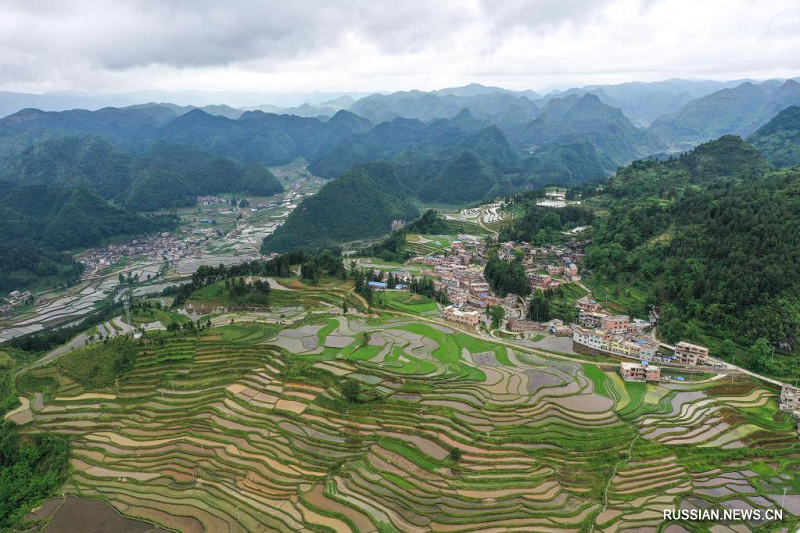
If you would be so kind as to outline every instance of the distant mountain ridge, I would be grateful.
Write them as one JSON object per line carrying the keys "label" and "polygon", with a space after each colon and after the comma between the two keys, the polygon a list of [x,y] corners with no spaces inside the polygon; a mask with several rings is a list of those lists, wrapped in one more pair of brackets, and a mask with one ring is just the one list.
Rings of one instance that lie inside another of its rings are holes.
{"label": "distant mountain ridge", "polygon": [[794,105],[800,105],[800,82],[788,80],[780,84],[756,85],[750,82],[746,82],[733,88],[724,89],[690,102],[677,111],[654,121],[649,131],[677,148],[688,148],[701,142],[713,139],[723,135],[731,134],[745,137],[753,133],[785,108]]}
{"label": "distant mountain ridge", "polygon": [[[637,159],[693,146],[704,138],[733,133],[746,134],[800,95],[800,83],[773,79],[758,85],[747,82],[729,88],[730,83],[669,80],[650,84],[621,84],[572,89],[543,97],[529,91],[518,92],[475,84],[432,91],[405,91],[388,94],[374,94],[358,100],[342,97],[313,105],[338,110],[331,116],[308,117],[218,106],[205,110],[169,104],[146,104],[120,108],[50,112],[26,109],[0,120],[0,162],[5,161],[0,178],[17,183],[86,188],[138,210],[185,204],[193,194],[232,191],[235,187],[255,195],[278,191],[277,181],[262,165],[280,165],[304,157],[312,173],[328,179],[345,174],[351,166],[378,161],[390,161],[405,188],[420,201],[471,202],[542,185],[574,185],[612,175],[618,167]],[[653,96],[654,106],[671,105],[700,94],[673,114],[657,119],[649,129],[638,128],[619,106],[645,105],[646,95]],[[92,143],[61,140],[82,135],[96,136]],[[457,188],[456,194],[448,194],[447,187]],[[159,196],[151,193],[161,184]]]}

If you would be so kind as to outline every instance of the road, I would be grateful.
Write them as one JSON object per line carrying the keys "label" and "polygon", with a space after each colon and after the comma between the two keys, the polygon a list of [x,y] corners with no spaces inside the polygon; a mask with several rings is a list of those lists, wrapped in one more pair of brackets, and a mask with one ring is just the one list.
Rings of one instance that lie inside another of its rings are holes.
{"label": "road", "polygon": [[85,333],[81,333],[65,344],[53,350],[23,369],[30,369],[43,366],[52,362],[61,356],[75,349],[86,345],[89,335]]}
{"label": "road", "polygon": [[[566,356],[544,351],[507,341],[501,338],[481,333],[475,330],[461,327],[448,321],[405,312],[394,310],[385,310],[392,314],[447,327],[463,333],[477,339],[488,341],[522,352],[533,354],[544,358],[557,359],[576,363],[587,362],[608,367],[611,363],[598,363],[589,359],[583,359],[579,357]],[[67,343],[55,349],[24,368],[33,368],[45,365],[52,362],[62,355],[74,349],[85,345],[88,339],[88,334],[82,333],[77,336]],[[733,364],[718,360],[714,358],[708,358],[712,363],[720,364],[729,372],[738,372],[778,386],[782,386],[786,383],[766,377]],[[355,297],[363,306],[368,307],[366,300],[352,289],[348,290],[343,289],[333,289],[334,292],[338,292]],[[117,319],[117,324],[123,326],[123,330],[128,326]],[[116,332],[110,325],[107,330]]]}
{"label": "road", "polygon": [[[44,366],[54,361],[65,354],[75,349],[85,346],[89,341],[89,333],[81,333],[65,344],[56,348],[29,365],[20,369],[20,371]],[[118,317],[111,320],[121,329],[118,330],[106,322],[102,326],[106,332],[106,336],[115,336],[127,333],[134,329]]]}

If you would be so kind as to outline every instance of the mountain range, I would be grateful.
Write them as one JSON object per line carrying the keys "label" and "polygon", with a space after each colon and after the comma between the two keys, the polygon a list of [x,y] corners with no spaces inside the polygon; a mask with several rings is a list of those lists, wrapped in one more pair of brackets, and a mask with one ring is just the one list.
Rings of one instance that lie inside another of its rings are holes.
{"label": "mountain range", "polygon": [[680,149],[687,149],[697,144],[729,134],[745,137],[753,133],[785,108],[794,105],[800,105],[800,83],[794,80],[788,80],[781,83],[766,83],[759,85],[748,82],[743,83],[733,88],[726,88],[690,102],[675,112],[659,118],[652,123],[649,131],[674,147]]}
{"label": "mountain range", "polygon": [[[199,107],[170,104],[144,104],[88,110],[45,111],[25,108],[0,120],[0,179],[18,186],[42,186],[54,189],[83,189],[117,205],[142,212],[191,204],[196,195],[230,192],[269,196],[283,189],[267,165],[282,165],[304,157],[312,174],[332,180],[316,197],[306,199],[267,244],[266,248],[285,249],[289,242],[316,247],[367,236],[357,220],[324,207],[329,204],[365,214],[347,198],[371,199],[363,205],[382,211],[366,231],[388,232],[387,216],[405,218],[418,211],[420,204],[468,204],[547,185],[577,185],[613,175],[620,166],[660,154],[677,153],[707,140],[722,137],[722,143],[736,143],[730,135],[747,136],[777,167],[796,163],[797,108],[791,105],[800,104],[800,83],[794,80],[715,82],[668,80],[664,82],[593,86],[540,95],[532,91],[514,91],[475,84],[432,91],[407,91],[353,98],[347,94],[291,108],[295,114],[277,114],[268,106],[253,106],[246,110],[220,105]],[[686,173],[686,168],[665,166],[664,173]],[[385,162],[387,166],[370,167],[373,162]]]}

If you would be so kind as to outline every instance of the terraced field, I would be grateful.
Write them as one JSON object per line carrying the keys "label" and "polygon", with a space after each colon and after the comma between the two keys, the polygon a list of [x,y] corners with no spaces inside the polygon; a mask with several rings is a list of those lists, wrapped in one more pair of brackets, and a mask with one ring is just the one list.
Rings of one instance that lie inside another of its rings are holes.
{"label": "terraced field", "polygon": [[[13,417],[30,432],[44,429],[72,435],[72,474],[64,492],[108,501],[123,514],[179,531],[553,531],[657,531],[664,507],[722,505],[770,507],[798,493],[798,442],[795,423],[778,412],[774,393],[750,381],[725,381],[661,386],[625,383],[609,368],[554,359],[476,338],[434,323],[405,319],[348,317],[317,313],[296,315],[293,323],[281,325],[260,315],[215,317],[213,328],[198,335],[153,333],[143,339],[134,368],[108,389],[88,390],[54,365],[34,370],[21,382],[26,401]],[[355,403],[343,399],[341,383],[353,380],[374,400]],[[775,527],[793,527],[797,521],[791,516]],[[693,530],[697,524],[682,524],[669,531]],[[755,531],[764,526],[741,526]]]}
{"label": "terraced field", "polygon": [[450,247],[452,241],[455,237],[410,234],[406,236],[406,250],[412,254],[421,256],[434,255],[443,251]]}

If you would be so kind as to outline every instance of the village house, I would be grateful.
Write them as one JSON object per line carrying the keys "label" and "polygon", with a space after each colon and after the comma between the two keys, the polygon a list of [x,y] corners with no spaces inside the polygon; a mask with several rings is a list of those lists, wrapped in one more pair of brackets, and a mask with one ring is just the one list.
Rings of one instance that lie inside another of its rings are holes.
{"label": "village house", "polygon": [[477,295],[489,293],[491,290],[490,285],[484,281],[472,281],[474,282],[469,282],[467,286],[469,291],[474,295]]}
{"label": "village house", "polygon": [[651,361],[655,359],[659,346],[657,342],[648,338],[633,341],[638,347],[638,357],[644,360]]}
{"label": "village house", "polygon": [[568,270],[564,273],[571,277],[575,277],[579,275],[579,270],[577,264],[573,262],[568,265]]}
{"label": "village house", "polygon": [[468,298],[468,303],[476,307],[485,308],[491,306],[495,306],[500,305],[501,301],[497,298],[488,293],[483,293],[476,295],[470,295]]}
{"label": "village house", "polygon": [[601,329],[608,332],[618,334],[624,333],[630,320],[627,315],[613,315],[604,317],[601,321]]}
{"label": "village house", "polygon": [[505,312],[505,319],[522,318],[525,313],[525,309],[521,306],[517,304],[509,305],[504,302],[503,301],[502,306]]}
{"label": "village house", "polygon": [[626,327],[626,331],[628,335],[634,336],[638,336],[649,330],[651,326],[650,322],[640,319],[634,318]]}
{"label": "village house", "polygon": [[498,251],[498,257],[502,260],[510,260],[514,259],[515,252],[514,251],[514,242],[505,242],[500,244]]}
{"label": "village house", "polygon": [[472,327],[476,327],[479,323],[481,314],[479,311],[463,311],[453,306],[447,306],[442,312],[443,318],[448,321]]}
{"label": "village house", "polygon": [[372,281],[371,280],[368,284],[369,288],[374,291],[384,291],[388,288],[388,284],[384,282]]}
{"label": "village house", "polygon": [[449,301],[452,306],[460,308],[466,305],[468,300],[468,292],[461,290],[454,290],[448,287],[447,292]]}
{"label": "village house", "polygon": [[538,331],[540,326],[538,322],[522,319],[512,318],[507,321],[507,329],[512,332],[518,333]]}
{"label": "village house", "polygon": [[572,336],[573,332],[572,327],[564,325],[562,319],[554,319],[540,324],[540,330],[560,337],[568,336]]}
{"label": "village house", "polygon": [[603,320],[607,315],[603,313],[595,312],[588,312],[580,311],[578,319],[578,323],[588,328],[600,328]]}
{"label": "village house", "polygon": [[627,381],[637,381],[641,382],[650,381],[659,381],[661,372],[660,367],[640,363],[622,362],[620,368],[620,373],[623,379]]}
{"label": "village house", "polygon": [[800,412],[800,388],[789,385],[783,385],[782,387],[780,399],[780,409],[785,411]]}
{"label": "village house", "polygon": [[696,365],[705,364],[708,358],[709,352],[708,348],[682,341],[676,345],[675,352],[675,358],[677,363],[689,365]]}
{"label": "village house", "polygon": [[602,308],[602,306],[594,300],[591,300],[588,295],[577,300],[575,304],[579,309],[588,312],[599,312]]}
{"label": "village house", "polygon": [[601,330],[587,329],[576,327],[573,330],[573,341],[578,344],[583,346],[597,350],[602,350],[605,337],[605,335]]}
{"label": "village house", "polygon": [[659,345],[654,341],[650,339],[644,339],[634,340],[628,339],[621,335],[617,335],[598,329],[588,329],[578,326],[573,328],[572,335],[575,343],[592,349],[632,358],[649,361],[654,359]]}
{"label": "village house", "polygon": [[549,274],[540,274],[534,273],[528,276],[529,280],[532,285],[543,287],[546,287],[551,284],[552,278]]}

